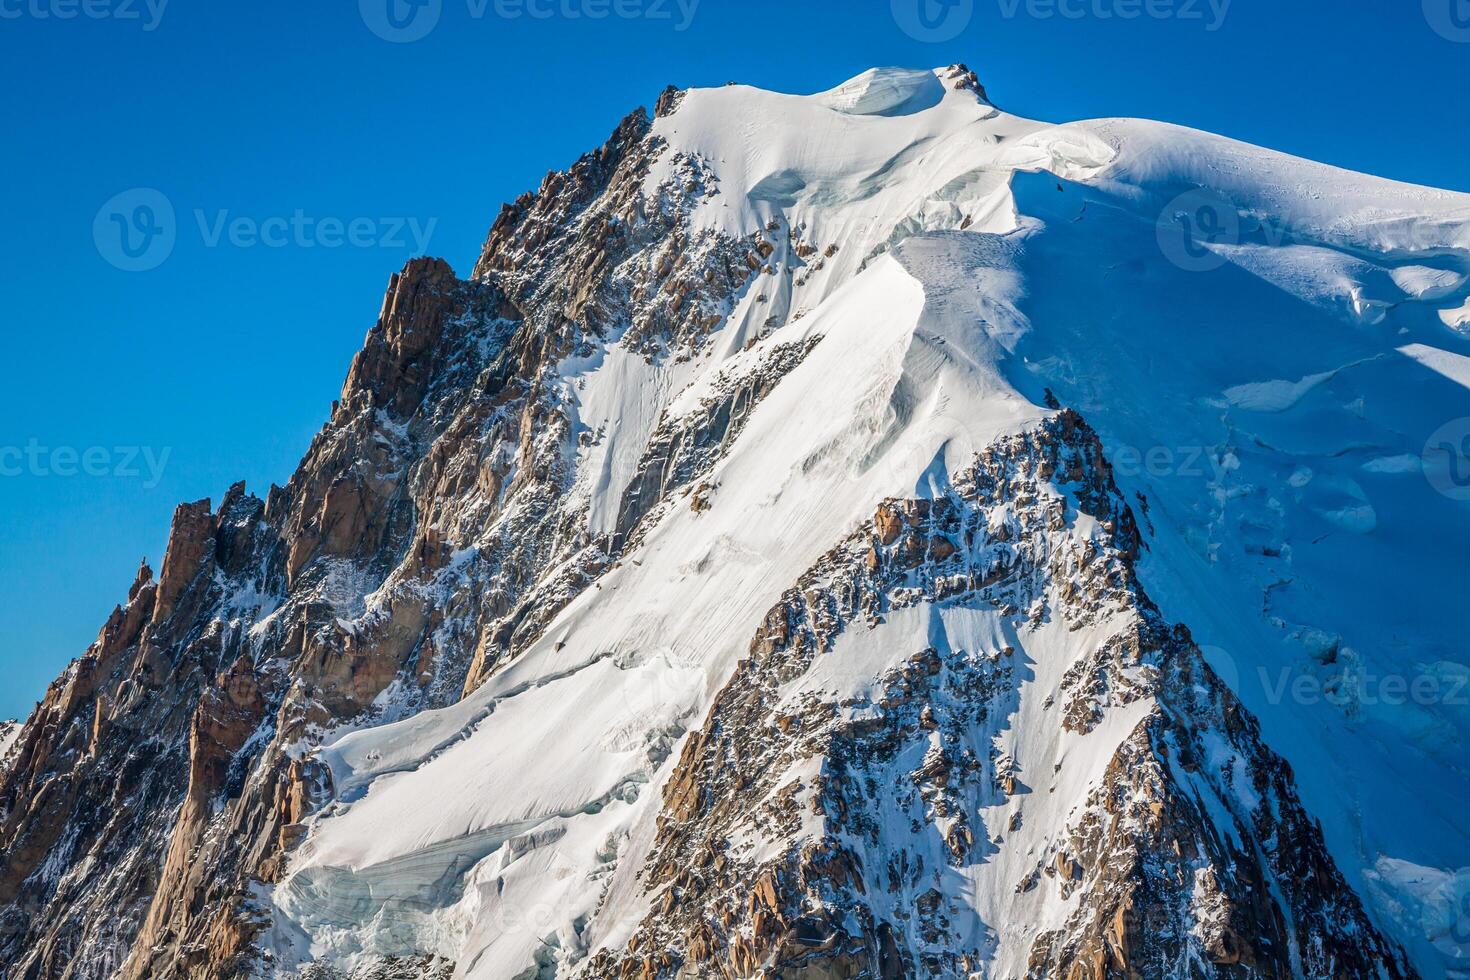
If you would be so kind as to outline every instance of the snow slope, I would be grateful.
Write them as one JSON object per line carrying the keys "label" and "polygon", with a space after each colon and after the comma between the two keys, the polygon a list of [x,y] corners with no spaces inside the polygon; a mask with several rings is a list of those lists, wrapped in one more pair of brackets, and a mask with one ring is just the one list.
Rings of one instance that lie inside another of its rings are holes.
{"label": "snow slope", "polygon": [[19,722],[8,721],[0,723],[0,760],[3,760],[21,733],[22,726]]}
{"label": "snow slope", "polygon": [[[669,147],[646,183],[652,193],[682,153],[712,167],[720,187],[694,214],[694,227],[738,239],[771,231],[770,274],[759,275],[694,359],[649,361],[618,348],[565,364],[581,424],[605,437],[578,452],[576,486],[594,531],[607,531],[654,426],[693,408],[718,377],[796,340],[815,347],[758,405],[711,475],[708,508],[670,507],[632,555],[571,603],[536,644],[454,707],[346,735],[323,749],[337,799],[316,816],[279,887],[272,947],[282,964],[320,958],[348,968],[381,956],[437,953],[469,977],[529,976],[528,965],[575,967],[591,949],[620,942],[646,910],[635,884],[682,737],[700,724],[771,607],[802,573],[891,496],[922,496],[988,444],[1046,417],[1048,396],[1081,412],[1104,439],[1118,482],[1147,525],[1144,583],[1171,620],[1186,623],[1285,757],[1343,872],[1426,977],[1445,977],[1457,957],[1452,892],[1470,862],[1464,742],[1470,719],[1461,623],[1470,512],[1424,477],[1425,443],[1438,428],[1470,415],[1470,337],[1455,325],[1470,300],[1470,197],[1359,176],[1182,128],[1127,119],[1052,126],[1000,113],[954,72],[879,69],[810,98],[737,87],[691,91],[653,130]],[[1038,669],[1011,725],[1017,759],[1051,759],[1060,738],[1032,711],[1089,638],[1055,628],[1025,641]],[[827,680],[858,689],[923,644],[932,624],[919,615],[891,620],[879,645],[850,638],[849,675]],[[973,881],[980,921],[1004,923],[1025,852],[1008,850]],[[1027,815],[1025,836],[1062,822],[1097,774],[1088,754],[1073,754],[1051,809]],[[1198,219],[1202,200],[1235,233],[1180,240],[1176,218]],[[945,626],[979,645],[1001,639],[999,622],[978,613]],[[1104,761],[1130,726],[1118,716],[1086,744]],[[997,954],[994,976],[1010,976],[1018,950]]]}

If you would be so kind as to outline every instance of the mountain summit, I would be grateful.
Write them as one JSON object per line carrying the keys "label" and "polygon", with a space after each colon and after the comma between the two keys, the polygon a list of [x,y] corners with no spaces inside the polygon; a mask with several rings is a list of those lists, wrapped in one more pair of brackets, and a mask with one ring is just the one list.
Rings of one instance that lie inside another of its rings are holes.
{"label": "mountain summit", "polygon": [[874,70],[812,97],[745,88],[672,90],[623,121],[606,144],[502,210],[470,275],[418,258],[394,277],[332,414],[286,486],[180,506],[158,575],[146,567],[87,652],[53,684],[0,767],[0,965],[25,980],[200,978],[774,978],[1449,977],[1464,969],[1469,716],[1457,608],[1470,536],[1456,440],[1470,437],[1470,196],[1389,183],[1166,124],[1118,119],[1050,126],[1000,112],[966,67]]}

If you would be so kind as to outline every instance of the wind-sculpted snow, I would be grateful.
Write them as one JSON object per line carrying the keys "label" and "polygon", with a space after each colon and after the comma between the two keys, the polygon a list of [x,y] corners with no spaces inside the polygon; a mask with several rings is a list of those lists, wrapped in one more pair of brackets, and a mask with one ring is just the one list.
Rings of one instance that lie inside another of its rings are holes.
{"label": "wind-sculpted snow", "polygon": [[870,70],[828,92],[813,97],[814,101],[839,112],[855,115],[900,115],[931,109],[942,101],[945,93],[943,85],[932,71],[888,68]]}
{"label": "wind-sculpted snow", "polygon": [[396,276],[335,410],[287,487],[181,508],[159,581],[146,569],[93,648],[56,683],[0,765],[0,964],[18,976],[42,978],[513,978],[1230,976],[1452,977],[1463,967],[1467,704],[1460,557],[1470,551],[1463,450],[1470,433],[1470,197],[1364,177],[1166,124],[1114,119],[1053,126],[1005,114],[966,67],[879,70],[805,98],[738,86],[666,92],[598,148],[502,210],[468,279],[425,259]]}

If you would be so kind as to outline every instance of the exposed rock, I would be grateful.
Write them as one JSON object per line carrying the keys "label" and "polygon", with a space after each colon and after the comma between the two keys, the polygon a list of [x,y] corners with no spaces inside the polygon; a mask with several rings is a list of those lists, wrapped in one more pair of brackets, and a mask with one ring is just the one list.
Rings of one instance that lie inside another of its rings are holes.
{"label": "exposed rock", "polygon": [[[1109,656],[1082,662],[1098,678],[1093,688],[1079,688],[1079,670],[1066,682],[1080,705],[1085,692],[1128,690],[1111,708],[1145,699],[1154,707],[1120,747],[1078,821],[1040,866],[1013,887],[1018,897],[1049,887],[1078,902],[1068,929],[1039,936],[1030,952],[1032,978],[1170,977],[1179,962],[1211,963],[1198,976],[1295,976],[1300,962],[1309,976],[1413,976],[1399,951],[1382,939],[1325,853],[1319,831],[1301,810],[1281,762],[1261,744],[1255,724],[1209,670],[1184,629],[1167,629],[1135,578],[1138,536],[1131,514],[1112,484],[1100,443],[1077,415],[1065,411],[1040,430],[982,451],[946,497],[884,502],[870,523],[811,569],[770,613],[741,666],[688,742],[664,791],[664,817],[640,885],[663,900],[622,950],[603,950],[588,963],[590,977],[780,976],[967,977],[986,957],[984,948],[966,948],[957,924],[974,915],[925,857],[937,853],[958,870],[1006,845],[983,841],[970,816],[1022,791],[1010,756],[978,753],[976,735],[1005,720],[1020,693],[1013,647],[989,654],[931,647],[880,679],[872,703],[834,703],[808,692],[769,722],[771,713],[848,631],[874,629],[896,609],[918,605],[1022,609],[1046,600],[1073,630],[1127,613],[1128,627],[1105,644]],[[1256,779],[1250,794],[1232,792],[1230,763],[1207,763],[1209,739],[1226,739]],[[786,843],[780,858],[753,859],[751,840]],[[661,949],[670,962],[650,972],[637,950]],[[779,783],[791,771],[821,773],[810,787]],[[1107,530],[1100,540],[1079,532],[1082,519]],[[806,810],[819,816],[818,830],[803,830]],[[1270,805],[1246,806],[1256,792],[1269,793]],[[1025,827],[1015,810],[1006,828],[1015,835]],[[1194,799],[1201,790],[1218,795],[1212,807]],[[936,551],[935,539],[968,544]]]}
{"label": "exposed rock", "polygon": [[660,95],[655,106],[655,116],[660,118],[672,115],[676,112],[683,98],[684,92],[671,84]]}
{"label": "exposed rock", "polygon": [[152,619],[162,624],[173,615],[184,592],[212,567],[216,521],[208,499],[191,504],[181,505],[176,510],[158,585]]}

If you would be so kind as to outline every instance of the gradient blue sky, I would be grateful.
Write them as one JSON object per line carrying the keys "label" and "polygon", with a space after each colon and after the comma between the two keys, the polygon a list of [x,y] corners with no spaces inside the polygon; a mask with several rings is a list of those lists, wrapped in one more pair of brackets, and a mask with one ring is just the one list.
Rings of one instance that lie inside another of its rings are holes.
{"label": "gradient blue sky", "polygon": [[[322,420],[379,305],[387,278],[415,251],[408,233],[380,243],[396,218],[433,226],[427,249],[466,272],[499,205],[601,142],[626,111],[650,103],[665,84],[716,85],[731,79],[794,93],[825,89],[870,66],[969,63],[1005,110],[1055,121],[1121,114],[1169,120],[1398,179],[1469,190],[1470,0],[1244,0],[1234,0],[1217,23],[1221,0],[1080,0],[1066,0],[1069,17],[1045,0],[961,0],[936,40],[904,32],[920,0],[700,0],[688,22],[677,0],[443,0],[436,29],[413,43],[388,43],[365,25],[383,26],[383,0],[171,0],[158,18],[146,0],[0,0],[0,129],[7,147],[0,160],[0,324],[9,371],[0,391],[0,450],[93,449],[93,456],[0,457],[0,717],[23,716],[66,662],[82,652],[131,581],[140,555],[158,564],[175,502],[219,495],[241,477],[258,491],[287,477]],[[94,242],[94,220],[109,198],[138,187],[158,189],[177,212],[177,243],[158,269],[129,273],[109,264]],[[327,248],[321,235],[276,246],[208,242],[194,212],[206,219],[359,219],[359,244]],[[129,469],[118,447],[146,447],[164,467],[156,480],[145,456]],[[594,19],[599,10],[669,14]]]}

